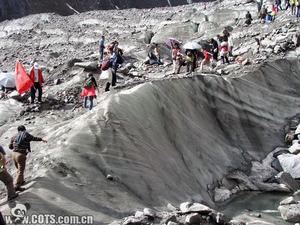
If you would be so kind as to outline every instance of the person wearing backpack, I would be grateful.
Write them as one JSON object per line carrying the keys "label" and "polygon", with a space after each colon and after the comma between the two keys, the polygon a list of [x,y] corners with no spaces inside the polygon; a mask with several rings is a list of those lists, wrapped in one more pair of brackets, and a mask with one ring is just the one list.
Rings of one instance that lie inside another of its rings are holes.
{"label": "person wearing backpack", "polygon": [[9,201],[17,197],[18,197],[18,195],[15,191],[15,189],[13,183],[13,179],[11,175],[8,172],[5,166],[6,164],[5,156],[6,154],[2,146],[0,144],[0,180],[5,184],[7,191],[7,200]]}
{"label": "person wearing backpack", "polygon": [[24,190],[21,186],[25,183],[24,178],[24,174],[26,165],[26,161],[27,155],[31,150],[30,142],[34,141],[47,143],[47,141],[42,138],[33,136],[27,132],[25,126],[22,125],[17,128],[18,132],[18,134],[12,138],[10,143],[9,145],[9,149],[13,150],[12,157],[12,158],[17,170],[17,176],[15,182],[15,190],[18,191],[22,191]]}
{"label": "person wearing backpack", "polygon": [[[96,80],[93,75],[92,73],[89,73],[87,77],[84,82],[84,86],[82,91],[80,95],[84,97],[84,108],[89,108],[90,111],[93,107],[93,100],[95,96],[96,98],[96,89],[98,86]],[[89,101],[89,106],[88,104]]]}

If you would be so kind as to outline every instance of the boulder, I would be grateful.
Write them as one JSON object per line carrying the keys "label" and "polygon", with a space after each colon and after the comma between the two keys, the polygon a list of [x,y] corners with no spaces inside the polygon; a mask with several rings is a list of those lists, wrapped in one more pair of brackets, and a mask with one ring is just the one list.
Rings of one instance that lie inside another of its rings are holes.
{"label": "boulder", "polygon": [[16,91],[11,92],[9,95],[8,93],[8,97],[16,100],[21,101],[23,100],[22,96]]}
{"label": "boulder", "polygon": [[284,171],[283,170],[278,159],[276,157],[271,163],[271,167],[277,171],[280,172]]}
{"label": "boulder", "polygon": [[171,221],[170,221],[166,224],[169,225],[178,225],[178,223]]}
{"label": "boulder", "polygon": [[202,214],[207,214],[213,211],[212,209],[204,205],[199,203],[194,203],[186,202],[181,204],[180,205],[180,211],[183,213],[192,213],[194,212]]}
{"label": "boulder", "polygon": [[285,205],[296,204],[296,202],[293,196],[292,196],[290,197],[289,197],[285,199],[280,202],[280,205]]}
{"label": "boulder", "polygon": [[274,53],[277,54],[281,52],[281,48],[280,45],[276,45],[273,50]]}
{"label": "boulder", "polygon": [[167,209],[171,211],[177,211],[178,209],[170,203],[167,204]]}
{"label": "boulder", "polygon": [[286,154],[282,154],[277,157],[284,171],[291,174],[292,177],[296,179],[300,178],[300,155]]}
{"label": "boulder", "polygon": [[74,63],[74,66],[80,67],[85,69],[86,70],[97,70],[98,68],[98,62],[96,61],[91,61],[89,62],[78,62]]}
{"label": "boulder", "polygon": [[246,10],[238,10],[224,9],[220,9],[222,10],[215,11],[211,14],[206,17],[208,17],[208,21],[217,23],[219,25],[223,27],[228,26],[234,25],[238,19],[244,19],[247,12]]}
{"label": "boulder", "polygon": [[300,222],[300,203],[297,204],[283,205],[282,205],[278,207],[279,212],[280,210],[281,216],[285,221],[296,223]]}
{"label": "boulder", "polygon": [[155,211],[149,208],[144,208],[143,213],[144,215],[150,217],[154,218],[156,215]]}
{"label": "boulder", "polygon": [[187,40],[191,38],[196,33],[195,29],[194,24],[190,22],[185,22],[187,23],[178,23],[166,24],[159,29],[153,37],[152,39],[152,43],[166,43],[164,42],[168,39],[166,38],[172,37],[176,38],[179,40]]}
{"label": "boulder", "polygon": [[223,202],[229,199],[230,198],[232,193],[231,192],[231,191],[225,188],[216,188],[215,190],[214,197],[214,201],[217,202]]}
{"label": "boulder", "polygon": [[291,175],[292,174],[290,174],[286,172],[280,172],[276,177],[279,181],[289,187],[290,190],[295,191],[299,190],[300,188],[299,184],[296,181]]}
{"label": "boulder", "polygon": [[289,152],[293,154],[297,154],[300,153],[300,147],[299,140],[295,140],[297,141],[293,142],[292,146],[289,147]]}
{"label": "boulder", "polygon": [[300,202],[300,190],[296,191],[293,195],[293,196],[295,200],[295,201]]}
{"label": "boulder", "polygon": [[198,27],[198,33],[206,33],[211,30],[213,30],[219,28],[219,25],[216,23],[207,21],[203,21],[205,22],[200,23]]}
{"label": "boulder", "polygon": [[151,31],[145,31],[143,35],[142,34],[142,38],[145,44],[150,44],[152,39],[154,35],[155,34]]}
{"label": "boulder", "polygon": [[200,224],[202,220],[201,214],[200,216],[198,213],[193,213],[188,215],[187,215],[185,219],[185,223],[188,224]]}
{"label": "boulder", "polygon": [[190,20],[194,23],[198,24],[202,24],[203,22],[207,22],[208,20],[207,14],[206,16],[205,14],[198,11],[197,11],[192,14],[191,15]]}
{"label": "boulder", "polygon": [[213,211],[210,215],[214,221],[218,224],[225,224],[229,223],[230,219],[228,217],[221,213],[216,211]]}

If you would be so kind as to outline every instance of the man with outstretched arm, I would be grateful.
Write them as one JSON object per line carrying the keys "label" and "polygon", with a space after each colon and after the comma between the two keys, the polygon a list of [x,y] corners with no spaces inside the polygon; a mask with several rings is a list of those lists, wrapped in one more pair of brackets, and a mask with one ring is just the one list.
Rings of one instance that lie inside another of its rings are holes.
{"label": "man with outstretched arm", "polygon": [[25,126],[22,125],[17,128],[18,132],[18,134],[12,138],[10,143],[9,148],[13,150],[12,157],[14,163],[17,170],[17,176],[15,182],[15,190],[18,191],[23,191],[24,189],[20,187],[25,183],[24,178],[24,174],[26,163],[26,157],[29,152],[31,152],[30,142],[33,141],[41,141],[45,143],[47,143],[47,141],[39,137],[35,137],[28,133],[26,130]]}

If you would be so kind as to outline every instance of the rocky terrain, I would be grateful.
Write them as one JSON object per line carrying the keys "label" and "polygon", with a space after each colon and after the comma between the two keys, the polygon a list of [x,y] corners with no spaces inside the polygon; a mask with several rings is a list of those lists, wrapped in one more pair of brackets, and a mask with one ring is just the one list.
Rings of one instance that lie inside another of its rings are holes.
{"label": "rocky terrain", "polygon": [[53,1],[43,0],[0,0],[0,21],[7,19],[17,18],[23,16],[36,13],[41,13],[52,12],[57,13],[61,15],[70,15],[78,12],[82,12],[90,10],[109,9],[115,9],[138,8],[147,8],[167,6],[172,6],[195,3],[198,2],[205,2],[202,0],[153,0],[149,1],[143,0],[84,0],[57,0]]}
{"label": "rocky terrain", "polygon": [[[28,105],[28,95],[3,94],[0,103],[0,144],[7,147],[10,137],[15,134],[17,125],[24,124],[32,134],[42,136],[49,140],[48,145],[34,144],[32,153],[28,158],[26,190],[17,201],[31,204],[30,214],[50,212],[60,215],[94,215],[95,224],[121,223],[126,224],[165,224],[172,225],[184,223],[209,224],[247,224],[284,224],[283,220],[266,213],[259,216],[254,212],[246,211],[232,220],[212,209],[217,207],[217,202],[227,201],[241,191],[251,191],[294,192],[294,187],[286,178],[282,168],[275,166],[284,157],[284,135],[295,127],[293,120],[298,113],[299,99],[300,44],[299,35],[299,22],[286,11],[280,12],[273,24],[261,24],[256,18],[256,4],[243,1],[228,1],[219,3],[195,4],[170,8],[93,11],[64,17],[53,14],[39,14],[0,23],[0,70],[13,71],[16,59],[20,59],[27,68],[32,60],[36,59],[43,68],[46,80],[43,105]],[[225,27],[231,30],[234,46],[233,55],[243,57],[241,63],[232,61],[230,65],[217,64],[214,69],[205,68],[203,73],[171,75],[170,50],[163,44],[166,38],[175,37],[184,43],[191,39],[205,44],[205,40],[222,32]],[[82,109],[79,94],[84,79],[90,70],[99,78],[98,61],[98,38],[104,33],[108,41],[119,40],[126,61],[118,74],[118,86],[109,93],[103,93],[102,82],[95,109],[88,112]],[[147,46],[150,42],[161,43],[164,66],[147,66],[142,63],[145,59]],[[244,18],[247,11],[251,12],[255,19],[251,26],[244,26]],[[2,204],[1,211],[8,215],[10,210],[8,205]],[[262,44],[257,46],[255,38]],[[12,164],[9,171],[14,172]]]}

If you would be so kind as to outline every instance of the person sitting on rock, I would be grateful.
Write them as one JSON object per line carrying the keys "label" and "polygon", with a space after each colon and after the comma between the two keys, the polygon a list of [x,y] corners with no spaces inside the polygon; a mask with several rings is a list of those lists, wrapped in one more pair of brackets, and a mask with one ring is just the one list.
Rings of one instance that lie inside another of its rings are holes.
{"label": "person sitting on rock", "polygon": [[202,61],[201,60],[200,71],[203,71],[203,66],[206,65],[210,66],[212,54],[208,51],[204,49],[202,49],[202,53],[204,57]]}
{"label": "person sitting on rock", "polygon": [[44,79],[42,74],[42,70],[39,67],[38,63],[36,61],[30,71],[29,76],[33,83],[32,87],[31,88],[31,103],[34,104],[35,99],[36,91],[38,91],[38,102],[41,103],[42,101],[42,84],[44,83]]}
{"label": "person sitting on rock", "polygon": [[6,154],[2,146],[0,144],[0,180],[5,184],[7,191],[7,200],[9,201],[17,197],[18,197],[18,195],[15,191],[15,189],[13,183],[13,179],[11,175],[8,172],[6,168],[6,163],[5,156]]}
{"label": "person sitting on rock", "polygon": [[9,149],[13,150],[12,157],[15,167],[16,165],[17,171],[17,176],[15,182],[15,190],[17,191],[21,191],[25,190],[21,187],[25,183],[24,179],[24,175],[26,164],[26,160],[27,154],[32,151],[31,150],[30,142],[35,141],[47,143],[47,141],[42,138],[33,136],[27,132],[25,126],[22,125],[17,128],[18,132],[18,134],[12,138],[10,143],[9,145]]}
{"label": "person sitting on rock", "polygon": [[245,24],[248,25],[250,25],[251,24],[253,19],[252,20],[252,16],[249,11],[247,11]]}
{"label": "person sitting on rock", "polygon": [[154,43],[154,55],[156,56],[158,64],[160,65],[164,64],[161,62],[161,51],[159,46],[160,45],[156,43],[155,45]]}
{"label": "person sitting on rock", "polygon": [[158,44],[153,44],[149,46],[149,49],[147,55],[147,59],[144,63],[146,64],[155,65],[155,64],[160,65],[162,64],[160,60],[160,48],[159,50]]}
{"label": "person sitting on rock", "polygon": [[84,108],[89,108],[89,110],[92,110],[93,106],[93,100],[96,96],[96,90],[98,86],[97,85],[96,79],[94,77],[92,73],[89,73],[87,77],[84,82],[84,86],[82,91],[80,95],[84,97],[84,105],[83,103]]}

